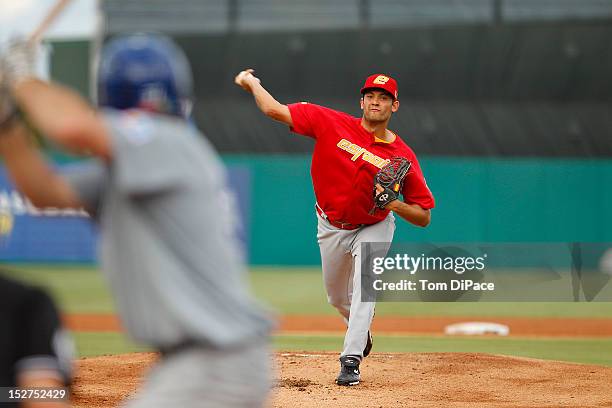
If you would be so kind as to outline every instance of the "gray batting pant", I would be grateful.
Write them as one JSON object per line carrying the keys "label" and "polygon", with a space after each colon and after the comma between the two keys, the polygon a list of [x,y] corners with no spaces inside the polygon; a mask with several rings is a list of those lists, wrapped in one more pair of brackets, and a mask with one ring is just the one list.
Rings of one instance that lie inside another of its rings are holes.
{"label": "gray batting pant", "polygon": [[267,345],[259,343],[239,350],[214,350],[195,348],[177,352],[161,359],[152,369],[135,398],[126,402],[125,408],[166,408],[170,407],[193,408],[258,408],[263,406],[271,387],[272,358]]}
{"label": "gray batting pant", "polygon": [[345,337],[343,350],[340,356],[353,355],[363,358],[363,351],[367,342],[367,334],[373,318],[375,307],[375,302],[361,302],[361,243],[368,242],[391,242],[395,231],[395,218],[391,212],[387,217],[379,223],[353,230],[344,230],[334,227],[319,215],[318,220],[318,232],[317,236],[321,254],[323,277],[329,303],[335,307],[344,318],[348,328]]}

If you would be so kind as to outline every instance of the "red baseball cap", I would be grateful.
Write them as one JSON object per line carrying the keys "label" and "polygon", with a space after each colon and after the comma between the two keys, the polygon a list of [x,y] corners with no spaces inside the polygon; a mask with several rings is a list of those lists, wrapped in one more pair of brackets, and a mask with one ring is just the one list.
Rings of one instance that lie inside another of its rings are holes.
{"label": "red baseball cap", "polygon": [[381,74],[373,74],[367,78],[364,85],[361,89],[361,95],[368,89],[376,88],[384,90],[391,94],[396,100],[398,97],[398,88],[396,80],[387,75]]}

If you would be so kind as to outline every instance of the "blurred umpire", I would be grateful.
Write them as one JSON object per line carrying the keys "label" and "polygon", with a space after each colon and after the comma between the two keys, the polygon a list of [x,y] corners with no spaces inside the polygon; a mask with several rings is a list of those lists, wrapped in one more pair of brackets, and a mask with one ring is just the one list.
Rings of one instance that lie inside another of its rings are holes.
{"label": "blurred umpire", "polygon": [[[54,388],[67,386],[70,382],[73,347],[70,337],[62,327],[58,311],[50,297],[40,289],[28,286],[4,277],[0,273],[0,321],[2,326],[0,330],[0,387],[17,387],[23,390],[38,387],[49,387]],[[41,408],[52,408],[68,407],[67,402],[38,402],[31,400],[21,403],[0,403],[0,407]],[[2,400],[8,398],[8,392],[3,391]]]}
{"label": "blurred umpire", "polygon": [[[113,39],[103,50],[98,75],[98,94],[101,111],[96,112],[72,91],[33,78],[32,70],[36,52],[27,42],[12,42],[0,61],[6,92],[0,99],[1,153],[16,185],[37,207],[84,207],[100,225],[100,257],[101,267],[110,284],[123,325],[134,339],[160,350],[162,357],[128,407],[257,407],[264,403],[270,384],[270,358],[267,342],[272,323],[251,297],[244,279],[246,270],[233,224],[236,218],[227,193],[225,170],[212,146],[188,121],[192,83],[190,67],[182,51],[166,37],[140,34]],[[84,169],[61,174],[48,165],[28,138],[27,128],[34,129],[67,151],[92,155],[99,159]]]}

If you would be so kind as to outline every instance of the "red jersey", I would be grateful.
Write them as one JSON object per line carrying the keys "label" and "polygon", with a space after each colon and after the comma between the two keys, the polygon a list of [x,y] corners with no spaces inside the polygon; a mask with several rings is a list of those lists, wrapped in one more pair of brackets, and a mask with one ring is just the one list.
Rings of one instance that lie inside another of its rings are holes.
{"label": "red jersey", "polygon": [[293,126],[291,130],[296,133],[314,138],[316,142],[312,158],[311,173],[314,190],[318,204],[331,221],[369,225],[382,221],[390,211],[377,209],[373,214],[369,214],[374,205],[373,196],[373,179],[378,170],[386,164],[386,160],[400,155],[413,163],[405,179],[402,194],[406,203],[416,204],[425,209],[434,208],[434,198],[426,183],[415,154],[397,135],[392,142],[381,141],[361,126],[361,119],[318,105],[303,102],[289,105]]}

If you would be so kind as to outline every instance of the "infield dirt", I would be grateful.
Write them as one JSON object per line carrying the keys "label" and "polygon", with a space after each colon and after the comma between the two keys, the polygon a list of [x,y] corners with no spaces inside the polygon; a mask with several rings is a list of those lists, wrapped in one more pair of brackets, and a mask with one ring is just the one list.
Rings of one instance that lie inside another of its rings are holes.
{"label": "infield dirt", "polygon": [[[270,398],[270,407],[351,407],[418,407],[487,408],[528,407],[532,408],[557,407],[612,407],[612,368],[533,359],[484,354],[448,353],[375,353],[362,363],[362,383],[354,387],[338,387],[333,381],[338,369],[337,353],[280,352],[276,354],[277,380]],[[82,359],[77,362],[77,373],[74,388],[74,408],[116,408],[121,401],[133,394],[146,370],[155,362],[157,355],[153,353],[135,353]]]}

